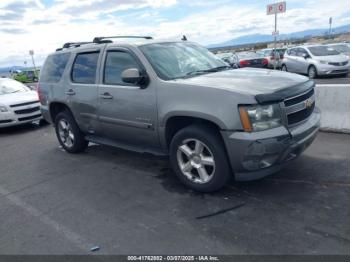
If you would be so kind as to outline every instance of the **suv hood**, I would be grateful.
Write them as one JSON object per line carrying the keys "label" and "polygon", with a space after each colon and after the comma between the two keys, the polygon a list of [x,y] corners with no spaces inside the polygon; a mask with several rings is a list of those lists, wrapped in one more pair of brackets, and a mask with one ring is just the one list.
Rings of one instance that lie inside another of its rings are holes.
{"label": "suv hood", "polygon": [[26,92],[22,92],[0,95],[0,104],[3,105],[9,106],[11,105],[24,103],[29,102],[39,101],[37,93],[34,91],[30,91]]}
{"label": "suv hood", "polygon": [[270,94],[286,89],[286,88],[295,86],[309,81],[309,78],[303,76],[286,72],[263,69],[247,68],[235,69],[195,76],[191,78],[172,80],[174,82],[178,84],[192,85],[222,89],[235,92],[253,95]]}

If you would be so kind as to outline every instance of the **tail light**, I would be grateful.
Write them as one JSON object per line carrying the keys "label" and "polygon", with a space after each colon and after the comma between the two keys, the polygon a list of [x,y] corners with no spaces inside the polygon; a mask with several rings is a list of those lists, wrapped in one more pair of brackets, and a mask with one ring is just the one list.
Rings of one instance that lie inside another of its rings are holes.
{"label": "tail light", "polygon": [[240,66],[244,67],[245,66],[249,66],[250,64],[250,62],[246,60],[242,60],[239,62]]}
{"label": "tail light", "polygon": [[268,64],[268,60],[264,58],[262,61],[262,65],[267,65]]}
{"label": "tail light", "polygon": [[36,88],[38,96],[38,98],[41,104],[44,104],[44,97],[40,89],[40,87],[39,83],[37,83]]}

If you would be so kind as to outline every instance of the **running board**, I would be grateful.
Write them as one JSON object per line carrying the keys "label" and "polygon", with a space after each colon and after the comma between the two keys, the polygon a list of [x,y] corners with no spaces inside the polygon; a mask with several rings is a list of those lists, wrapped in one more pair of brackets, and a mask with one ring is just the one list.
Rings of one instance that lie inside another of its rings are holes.
{"label": "running board", "polygon": [[93,143],[105,145],[114,147],[122,149],[139,153],[149,153],[158,156],[168,156],[167,152],[164,151],[160,149],[144,147],[136,146],[131,145],[122,143],[117,141],[105,138],[103,138],[93,135],[89,135],[85,136],[85,139]]}

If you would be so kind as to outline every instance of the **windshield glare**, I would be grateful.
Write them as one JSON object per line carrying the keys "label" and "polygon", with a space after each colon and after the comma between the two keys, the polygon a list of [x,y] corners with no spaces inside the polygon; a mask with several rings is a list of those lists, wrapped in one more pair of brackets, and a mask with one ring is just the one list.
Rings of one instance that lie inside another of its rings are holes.
{"label": "windshield glare", "polygon": [[349,46],[345,44],[340,44],[342,45],[333,45],[329,47],[333,48],[339,52],[344,53],[350,53],[350,48]]}
{"label": "windshield glare", "polygon": [[189,43],[161,43],[157,44],[152,44],[141,46],[140,49],[151,64],[159,77],[164,80],[168,80],[193,76],[195,72],[199,71],[198,74],[204,74],[209,72],[204,72],[202,71],[211,70],[217,68],[223,67],[222,70],[229,66],[228,65],[205,48],[195,44]]}
{"label": "windshield glare", "polygon": [[30,90],[29,88],[17,81],[9,79],[1,79],[0,82],[0,95],[11,94],[11,93],[26,92]]}
{"label": "windshield glare", "polygon": [[312,55],[317,56],[326,56],[335,55],[339,55],[339,52],[334,49],[330,47],[324,46],[313,46],[308,48],[310,51]]}

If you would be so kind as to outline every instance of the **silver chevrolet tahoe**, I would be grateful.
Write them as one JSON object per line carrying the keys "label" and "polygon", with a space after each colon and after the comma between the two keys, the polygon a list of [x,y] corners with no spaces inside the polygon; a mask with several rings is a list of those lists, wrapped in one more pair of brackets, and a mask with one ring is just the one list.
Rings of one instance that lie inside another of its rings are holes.
{"label": "silver chevrolet tahoe", "polygon": [[257,179],[279,171],[286,163],[295,158],[311,144],[318,132],[320,120],[320,112],[315,105],[314,82],[303,76],[285,72],[251,68],[234,70],[203,47],[195,43],[187,41],[156,41],[149,37],[133,37],[133,39],[123,39],[119,37],[97,37],[91,42],[67,43],[47,58],[41,73],[38,90],[42,113],[46,120],[54,124],[59,143],[68,153],[76,153],[84,151],[90,142],[118,147],[139,152],[148,152],[159,155],[168,155],[175,174],[187,186],[197,191],[208,192],[220,189],[232,178],[241,181]]}

